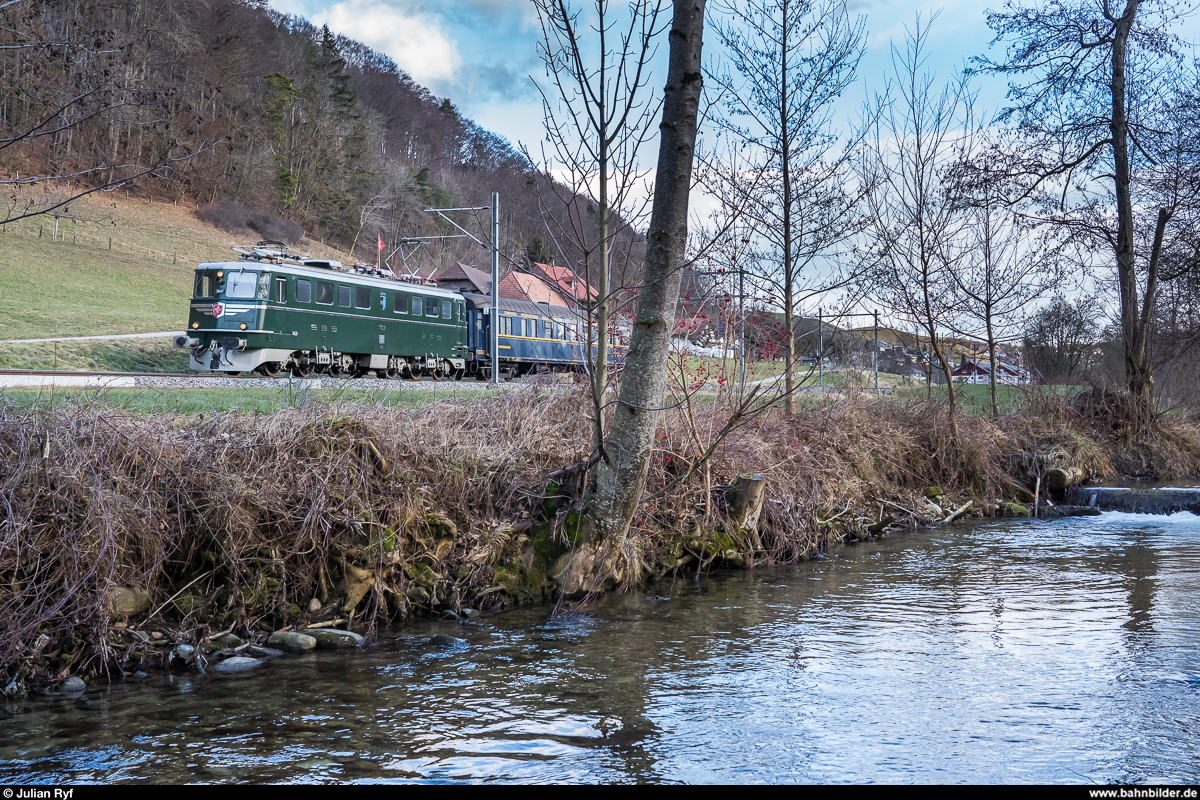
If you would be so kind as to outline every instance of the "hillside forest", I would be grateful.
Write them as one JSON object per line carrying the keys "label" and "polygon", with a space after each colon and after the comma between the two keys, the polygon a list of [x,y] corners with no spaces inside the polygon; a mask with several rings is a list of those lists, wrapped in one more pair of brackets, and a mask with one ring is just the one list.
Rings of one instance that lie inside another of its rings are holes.
{"label": "hillside forest", "polygon": [[[449,98],[436,97],[405,74],[389,58],[353,40],[268,8],[264,0],[20,0],[0,5],[0,168],[9,184],[35,184],[39,192],[22,191],[6,198],[8,218],[44,209],[85,188],[119,187],[136,195],[193,202],[201,218],[230,230],[254,229],[266,238],[323,240],[374,262],[378,236],[392,249],[399,237],[453,233],[424,208],[487,205],[492,191],[501,193],[504,269],[533,260],[571,260],[575,254],[552,251],[543,214],[564,214],[557,193],[542,191],[543,176],[510,143],[463,116]],[[443,242],[417,265],[426,272],[460,261],[487,267],[487,253],[469,239]],[[488,213],[459,219],[479,235]],[[62,178],[54,183],[32,180],[32,176]]]}

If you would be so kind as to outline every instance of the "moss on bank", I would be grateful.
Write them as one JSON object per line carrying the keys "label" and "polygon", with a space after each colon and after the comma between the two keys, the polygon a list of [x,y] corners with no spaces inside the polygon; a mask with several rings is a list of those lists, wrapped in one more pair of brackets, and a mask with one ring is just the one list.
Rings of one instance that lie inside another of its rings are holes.
{"label": "moss on bank", "polygon": [[[110,678],[162,663],[172,640],[198,645],[227,630],[245,637],[337,617],[362,630],[417,614],[495,609],[556,596],[562,571],[580,545],[578,503],[587,478],[580,470],[590,431],[581,395],[535,389],[484,397],[473,403],[431,402],[414,409],[316,402],[271,413],[132,414],[103,405],[75,403],[50,409],[0,405],[0,499],[6,512],[0,550],[0,685],[16,692],[77,675]],[[1167,478],[1200,471],[1200,434],[1192,422],[1177,416],[1160,419],[1149,434],[1079,413],[1051,396],[997,422],[980,418],[960,419],[960,441],[951,440],[940,409],[921,404],[873,401],[851,395],[829,398],[791,419],[771,410],[723,441],[708,466],[639,509],[629,546],[641,576],[722,564],[779,563],[805,558],[837,540],[876,535],[891,525],[924,525],[971,500],[976,513],[1016,513],[1008,502],[1025,500],[1038,474],[1057,463],[1070,464],[1095,479],[1140,469]],[[719,430],[723,411],[713,403],[687,422],[665,418],[649,477],[649,489],[667,487],[687,469],[688,432]],[[756,531],[730,522],[730,485],[749,471],[766,477],[766,499]],[[161,644],[130,633],[133,629],[165,632]]]}

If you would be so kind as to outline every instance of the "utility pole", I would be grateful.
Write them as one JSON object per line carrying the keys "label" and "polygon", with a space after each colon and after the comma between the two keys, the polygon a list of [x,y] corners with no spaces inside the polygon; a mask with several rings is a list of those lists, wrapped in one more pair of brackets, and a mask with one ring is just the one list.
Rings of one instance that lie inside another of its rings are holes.
{"label": "utility pole", "polygon": [[819,381],[819,387],[823,389],[823,309],[819,308],[818,313],[818,334],[819,338],[818,355]]}
{"label": "utility pole", "polygon": [[491,288],[492,301],[489,349],[491,356],[491,385],[496,386],[500,385],[498,344],[499,328],[499,212],[499,192],[493,192],[491,199],[491,279],[492,283]]}
{"label": "utility pole", "polygon": [[876,395],[879,391],[878,349],[879,339],[879,328],[878,311],[874,311],[874,347],[873,356],[874,384]]}
{"label": "utility pole", "polygon": [[[443,239],[470,238],[481,246],[490,250],[492,283],[488,349],[491,362],[491,372],[490,385],[498,386],[500,382],[498,365],[499,305],[499,264],[500,256],[499,233],[499,192],[492,192],[491,205],[483,207],[437,208],[425,208],[424,212],[433,213],[460,232],[456,234],[417,237],[406,237],[401,239],[396,249],[389,255],[389,259],[399,251],[403,260],[407,259],[402,250],[403,246],[414,245],[418,247],[424,242]],[[485,243],[447,215],[454,212],[477,212],[491,209],[491,243]]]}
{"label": "utility pole", "polygon": [[745,386],[747,351],[745,305],[745,271],[739,260],[738,266],[739,278],[739,335],[741,360],[739,373],[739,393],[744,394]]}

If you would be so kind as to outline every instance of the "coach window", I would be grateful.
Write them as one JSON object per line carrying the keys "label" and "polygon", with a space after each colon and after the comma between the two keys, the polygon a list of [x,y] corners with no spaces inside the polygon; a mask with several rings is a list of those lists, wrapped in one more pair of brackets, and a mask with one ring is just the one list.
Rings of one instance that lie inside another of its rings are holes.
{"label": "coach window", "polygon": [[425,316],[436,317],[439,315],[439,302],[437,298],[425,298]]}
{"label": "coach window", "polygon": [[421,297],[413,296],[411,299],[411,311],[412,315],[418,316],[422,315],[423,301]]}
{"label": "coach window", "polygon": [[275,284],[276,291],[275,294],[275,301],[279,303],[287,303],[287,278],[277,278]]}
{"label": "coach window", "polygon": [[296,282],[296,301],[307,303],[311,301],[312,289],[311,281],[301,279]]}
{"label": "coach window", "polygon": [[441,317],[448,320],[452,318],[452,301],[448,300],[443,300],[441,306]]}
{"label": "coach window", "polygon": [[316,302],[319,304],[332,305],[334,296],[334,292],[332,284],[322,282],[318,282],[317,287]]}
{"label": "coach window", "polygon": [[407,314],[408,312],[408,296],[404,293],[397,292],[395,296],[394,301],[394,313]]}
{"label": "coach window", "polygon": [[351,306],[351,287],[339,285],[338,288],[338,306],[348,308]]}
{"label": "coach window", "polygon": [[369,287],[355,287],[354,300],[355,307],[361,309],[371,309],[371,291]]}

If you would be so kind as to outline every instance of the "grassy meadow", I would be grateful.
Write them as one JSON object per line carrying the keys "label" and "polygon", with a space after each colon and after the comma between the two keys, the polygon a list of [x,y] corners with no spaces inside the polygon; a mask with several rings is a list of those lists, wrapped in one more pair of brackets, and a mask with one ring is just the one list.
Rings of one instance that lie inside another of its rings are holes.
{"label": "grassy meadow", "polygon": [[[0,340],[151,332],[179,330],[185,327],[194,266],[202,261],[233,258],[230,245],[251,243],[260,237],[252,231],[234,235],[197,220],[192,205],[125,197],[123,193],[93,195],[70,202],[59,224],[57,240],[53,238],[55,219],[44,215],[0,226]],[[337,253],[316,243],[306,243],[303,248],[312,254],[337,257]],[[31,197],[34,190],[26,189],[22,193]]]}

